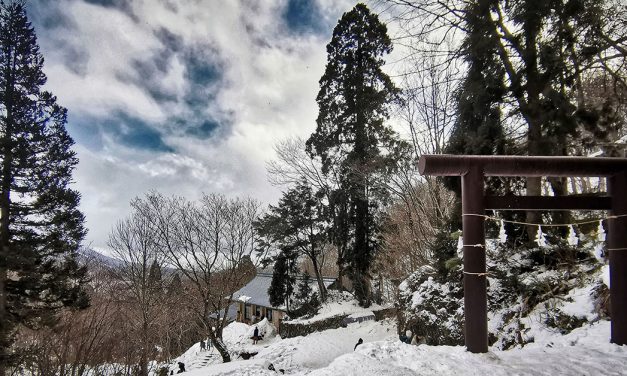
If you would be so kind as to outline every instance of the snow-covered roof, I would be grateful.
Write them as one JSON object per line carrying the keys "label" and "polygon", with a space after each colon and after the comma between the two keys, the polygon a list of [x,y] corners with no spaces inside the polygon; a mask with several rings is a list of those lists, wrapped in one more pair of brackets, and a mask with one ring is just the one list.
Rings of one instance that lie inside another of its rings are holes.
{"label": "snow-covered roof", "polygon": [[[272,278],[272,273],[258,272],[254,279],[252,280],[245,286],[233,294],[233,300],[238,301],[243,301],[247,304],[268,307],[276,309],[282,309],[282,307],[274,307],[270,304],[268,292]],[[329,287],[336,280],[333,278],[324,277],[323,279],[325,287]],[[318,288],[316,279],[312,277],[311,280],[311,287],[313,291],[318,291]]]}

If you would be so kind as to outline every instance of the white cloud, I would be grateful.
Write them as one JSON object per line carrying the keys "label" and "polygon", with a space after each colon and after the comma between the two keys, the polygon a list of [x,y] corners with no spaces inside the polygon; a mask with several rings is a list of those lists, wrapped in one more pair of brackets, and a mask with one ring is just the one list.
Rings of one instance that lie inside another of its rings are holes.
{"label": "white cloud", "polygon": [[[326,62],[326,38],[317,35],[289,33],[279,18],[286,1],[178,1],[135,0],[129,3],[132,15],[116,9],[86,4],[77,0],[63,0],[56,5],[73,21],[48,32],[38,29],[40,45],[46,58],[45,71],[49,79],[47,86],[73,114],[85,114],[97,119],[110,119],[121,111],[164,131],[164,141],[177,152],[164,154],[135,149],[116,144],[116,138],[103,135],[103,147],[96,151],[78,143],[76,148],[80,161],[75,177],[77,189],[82,193],[82,205],[90,232],[87,239],[96,247],[103,248],[112,225],[129,213],[129,200],[152,189],[196,199],[204,192],[218,192],[230,195],[249,195],[266,202],[276,201],[280,193],[266,181],[265,162],[273,157],[273,146],[277,141],[289,136],[307,137],[314,129],[318,109],[315,101],[319,80]],[[194,84],[188,80],[185,52],[193,48],[202,48],[207,62],[220,68],[220,81],[212,84],[213,99],[207,98],[205,107],[190,107],[184,99]],[[207,139],[185,136],[169,121],[173,115],[193,120],[215,119],[228,122],[217,136]],[[352,6],[353,1],[320,0],[324,19],[333,23]],[[161,58],[164,62],[155,82],[147,82],[136,66],[137,61],[148,63]],[[178,45],[167,45],[158,35],[167,29]],[[148,90],[149,84],[153,85],[167,100],[155,100]],[[66,51],[77,51],[79,61],[68,64]]]}
{"label": "white cloud", "polygon": [[[164,114],[156,102],[139,86],[130,82],[129,78],[136,73],[131,69],[134,59],[153,55],[162,45],[149,29],[134,21],[127,15],[120,11],[87,4],[80,1],[58,2],[66,16],[73,21],[69,28],[56,28],[50,34],[39,32],[39,38],[46,61],[44,70],[48,77],[48,85],[60,99],[61,103],[74,112],[103,116],[114,110],[122,110],[134,115],[154,121],[164,120]],[[85,60],[84,62],[70,61],[62,54],[68,49],[74,52],[77,60]],[[55,51],[48,56],[47,51]]]}

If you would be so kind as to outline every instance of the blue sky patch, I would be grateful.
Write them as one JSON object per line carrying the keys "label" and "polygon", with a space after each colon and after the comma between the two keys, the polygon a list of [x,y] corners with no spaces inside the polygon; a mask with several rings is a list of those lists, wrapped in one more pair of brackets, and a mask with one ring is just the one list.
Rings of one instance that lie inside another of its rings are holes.
{"label": "blue sky patch", "polygon": [[122,11],[127,14],[131,15],[131,8],[130,3],[126,0],[82,0],[85,2],[91,4],[109,8],[114,8]]}
{"label": "blue sky patch", "polygon": [[190,84],[190,89],[183,98],[185,105],[196,112],[202,112],[208,107],[210,102],[215,99],[217,92],[217,85],[222,77],[221,67],[219,63],[215,63],[217,59],[210,47],[206,46],[196,46],[186,50],[182,53],[183,59],[183,63],[186,67],[185,78]]}
{"label": "blue sky patch", "polygon": [[103,146],[102,134],[98,124],[103,120],[97,120],[92,118],[76,116],[70,111],[68,111],[68,122],[66,127],[69,133],[76,143],[84,146],[91,150],[101,150]]}
{"label": "blue sky patch", "polygon": [[164,143],[160,132],[143,121],[123,113],[120,113],[116,119],[108,119],[103,122],[102,131],[110,133],[117,141],[126,146],[141,149],[158,152],[174,152],[172,148]]}
{"label": "blue sky patch", "polygon": [[205,86],[218,80],[221,76],[220,67],[213,63],[215,59],[204,51],[211,51],[210,47],[199,46],[199,47],[192,48],[184,53],[184,63],[187,69],[186,76],[194,85],[200,85]]}
{"label": "blue sky patch", "polygon": [[42,0],[32,0],[25,3],[29,20],[35,28],[36,33],[41,33],[41,31],[45,30],[49,31],[58,28],[68,28],[73,27],[74,23],[73,19],[63,12],[63,9],[59,7],[53,2]]}
{"label": "blue sky patch", "polygon": [[167,49],[171,51],[176,52],[180,51],[184,45],[183,38],[173,33],[165,27],[159,27],[154,33],[159,40],[165,47]]}
{"label": "blue sky patch", "polygon": [[104,6],[105,7],[113,7],[118,5],[118,4],[122,2],[118,0],[83,0],[87,3]]}
{"label": "blue sky patch", "polygon": [[206,139],[212,136],[216,130],[221,126],[217,121],[211,120],[205,120],[199,124],[190,126],[187,128],[186,133],[191,136],[197,137],[202,139]]}
{"label": "blue sky patch", "polygon": [[164,142],[162,133],[147,123],[137,118],[131,116],[125,113],[120,112],[110,118],[102,119],[87,117],[76,117],[70,116],[68,124],[68,131],[75,141],[93,150],[101,150],[104,145],[105,136],[107,136],[115,142],[131,148],[156,152],[174,152],[173,148],[169,146]]}
{"label": "blue sky patch", "polygon": [[320,33],[326,31],[326,26],[318,5],[315,0],[288,0],[287,6],[283,14],[283,17],[289,29],[294,32],[299,33]]}
{"label": "blue sky patch", "polygon": [[171,54],[165,53],[155,55],[151,60],[134,60],[131,66],[135,74],[133,76],[125,75],[120,76],[121,81],[130,80],[136,85],[144,89],[158,102],[172,101],[176,100],[176,96],[164,89],[161,80],[167,72],[169,61]]}

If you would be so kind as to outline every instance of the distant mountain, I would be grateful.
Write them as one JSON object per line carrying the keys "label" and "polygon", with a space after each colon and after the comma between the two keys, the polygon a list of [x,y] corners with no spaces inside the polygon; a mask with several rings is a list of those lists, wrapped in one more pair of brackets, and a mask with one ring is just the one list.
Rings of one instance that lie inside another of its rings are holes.
{"label": "distant mountain", "polygon": [[91,248],[84,247],[79,250],[79,261],[86,263],[97,263],[103,266],[113,267],[118,266],[122,263],[118,259],[111,257],[107,256]]}
{"label": "distant mountain", "polygon": [[[121,265],[122,261],[113,257],[108,256],[101,253],[91,248],[84,247],[79,250],[79,262],[92,265],[97,264],[102,267],[116,267]],[[168,267],[163,267],[162,270],[163,273],[175,273],[177,268]]]}

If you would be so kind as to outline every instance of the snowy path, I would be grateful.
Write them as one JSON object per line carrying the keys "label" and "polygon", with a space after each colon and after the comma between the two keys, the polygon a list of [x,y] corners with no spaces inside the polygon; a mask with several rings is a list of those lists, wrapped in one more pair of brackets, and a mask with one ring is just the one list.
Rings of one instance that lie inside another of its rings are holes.
{"label": "snowy path", "polygon": [[251,352],[259,352],[254,358],[248,361],[236,359],[229,364],[216,364],[205,367],[200,366],[199,358],[206,352],[199,352],[193,347],[183,356],[179,359],[190,365],[186,368],[192,372],[185,373],[190,376],[211,375],[253,375],[278,374],[267,370],[268,365],[272,363],[276,369],[284,369],[287,374],[307,374],[312,371],[327,366],[340,355],[351,353],[359,338],[363,339],[365,343],[397,338],[396,330],[393,324],[370,321],[368,322],[351,324],[344,328],[313,333],[305,337],[298,337],[282,340],[278,338],[270,338],[260,342],[256,345],[251,344],[249,338],[251,327],[245,324],[237,323],[225,330],[224,336],[231,350]]}
{"label": "snowy path", "polygon": [[360,323],[349,324],[348,327],[314,333],[304,337],[296,337],[283,340],[261,351],[257,356],[267,359],[274,364],[276,368],[284,368],[286,372],[307,369],[313,370],[327,366],[336,358],[343,354],[352,353],[355,345],[360,337],[366,343],[397,338],[395,326],[372,321]]}

